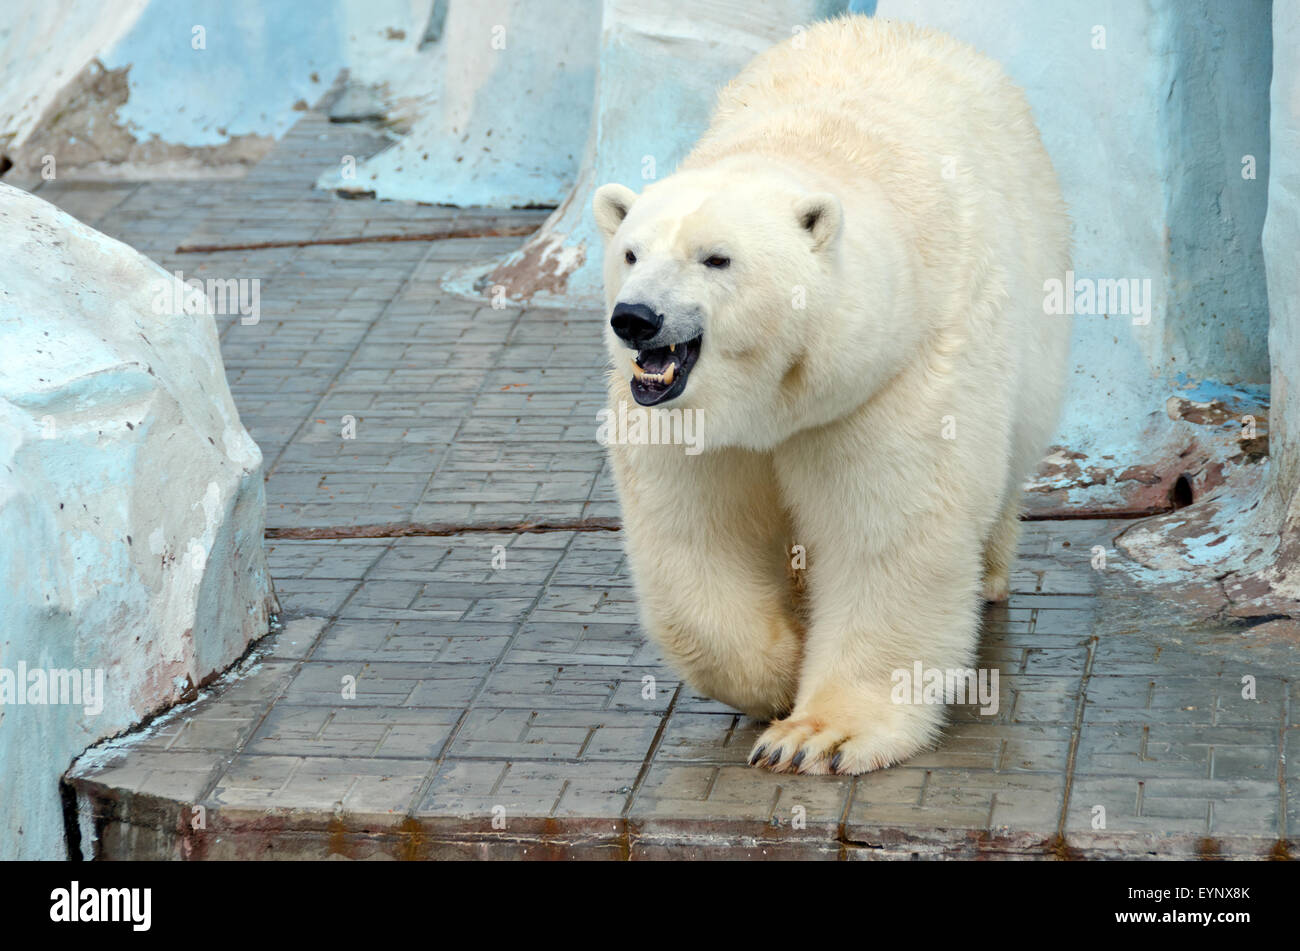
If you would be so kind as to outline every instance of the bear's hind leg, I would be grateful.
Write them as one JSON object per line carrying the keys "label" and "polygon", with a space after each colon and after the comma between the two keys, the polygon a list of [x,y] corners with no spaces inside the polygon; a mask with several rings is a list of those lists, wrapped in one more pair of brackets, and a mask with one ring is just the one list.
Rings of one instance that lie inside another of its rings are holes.
{"label": "bear's hind leg", "polygon": [[1010,570],[1015,561],[1020,531],[1018,491],[1004,505],[993,525],[984,544],[984,568],[982,594],[986,602],[1004,602],[1010,597]]}

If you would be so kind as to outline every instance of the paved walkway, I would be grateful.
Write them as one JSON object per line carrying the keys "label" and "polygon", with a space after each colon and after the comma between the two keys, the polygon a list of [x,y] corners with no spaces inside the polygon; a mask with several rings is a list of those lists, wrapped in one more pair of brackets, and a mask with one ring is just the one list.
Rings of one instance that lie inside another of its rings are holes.
{"label": "paved walkway", "polygon": [[[960,707],[941,748],[887,771],[855,778],[778,776],[743,765],[761,725],[683,687],[638,630],[610,479],[594,435],[602,392],[599,314],[492,308],[443,294],[436,278],[445,269],[509,252],[520,237],[330,244],[177,254],[178,245],[295,243],[466,229],[506,231],[542,221],[542,212],[486,213],[342,199],[309,189],[319,169],[381,144],[374,133],[309,114],[261,165],[241,181],[104,185],[46,184],[37,193],[188,276],[261,278],[261,320],[252,326],[222,317],[222,347],[236,404],[266,456],[269,554],[285,626],[196,702],[172,711],[137,734],[86,754],[69,774],[82,799],[82,849],[103,857],[815,857],[819,858],[1193,856],[1269,857],[1289,854],[1300,839],[1300,759],[1294,645],[1261,642],[1244,629],[1188,628],[1126,580],[1111,540],[1131,521],[1029,523],[1009,605],[989,611],[983,661],[1001,671],[997,715]],[[1110,569],[1091,568],[1093,546],[1109,550]],[[532,533],[502,530],[525,522],[562,526]],[[1243,677],[1255,677],[1253,698],[1243,696]]]}

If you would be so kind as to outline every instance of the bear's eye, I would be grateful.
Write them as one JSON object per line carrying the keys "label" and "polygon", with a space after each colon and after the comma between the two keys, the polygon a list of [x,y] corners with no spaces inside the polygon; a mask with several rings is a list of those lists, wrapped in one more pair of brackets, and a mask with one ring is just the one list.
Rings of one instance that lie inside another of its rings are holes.
{"label": "bear's eye", "polygon": [[625,253],[625,260],[628,265],[632,265],[636,263],[636,256],[633,251],[627,250]]}
{"label": "bear's eye", "polygon": [[728,257],[720,255],[712,255],[703,262],[707,267],[718,269],[728,268],[730,261]]}

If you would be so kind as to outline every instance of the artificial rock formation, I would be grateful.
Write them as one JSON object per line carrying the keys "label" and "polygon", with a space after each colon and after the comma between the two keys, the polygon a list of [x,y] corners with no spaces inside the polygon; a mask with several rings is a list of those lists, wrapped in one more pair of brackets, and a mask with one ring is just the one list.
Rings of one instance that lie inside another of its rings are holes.
{"label": "artificial rock formation", "polygon": [[213,315],[205,297],[124,244],[104,236],[28,193],[0,184],[0,231],[6,247],[0,263],[0,683],[0,858],[58,858],[64,855],[64,823],[57,781],[78,753],[184,697],[243,654],[250,642],[265,633],[275,606],[262,543],[265,511],[261,452],[241,424],[226,382]]}

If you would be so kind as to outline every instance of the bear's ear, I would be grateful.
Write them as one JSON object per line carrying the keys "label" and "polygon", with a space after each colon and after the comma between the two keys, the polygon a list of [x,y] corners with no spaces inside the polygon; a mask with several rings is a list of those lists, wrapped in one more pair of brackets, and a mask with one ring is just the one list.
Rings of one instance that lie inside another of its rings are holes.
{"label": "bear's ear", "polygon": [[839,233],[842,221],[842,212],[841,205],[837,197],[829,193],[815,193],[803,197],[795,203],[795,213],[798,224],[812,239],[812,249],[817,252],[827,247]]}
{"label": "bear's ear", "polygon": [[623,221],[638,197],[636,193],[626,186],[614,182],[602,186],[595,192],[593,200],[593,214],[598,227],[607,239],[611,238]]}

